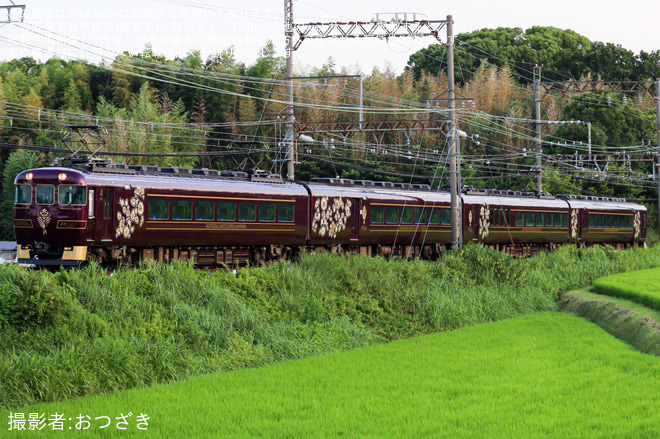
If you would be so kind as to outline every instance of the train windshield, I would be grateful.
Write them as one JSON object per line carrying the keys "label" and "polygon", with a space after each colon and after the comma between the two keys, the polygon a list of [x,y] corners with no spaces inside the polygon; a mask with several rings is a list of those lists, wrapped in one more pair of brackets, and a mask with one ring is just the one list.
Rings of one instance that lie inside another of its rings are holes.
{"label": "train windshield", "polygon": [[44,204],[49,205],[54,203],[54,192],[55,190],[53,185],[36,185],[36,204]]}
{"label": "train windshield", "polygon": [[30,185],[15,185],[15,195],[14,204],[31,204],[31,194],[32,194]]}
{"label": "train windshield", "polygon": [[85,186],[77,185],[60,185],[59,190],[59,205],[85,205],[87,200],[86,199],[87,192]]}

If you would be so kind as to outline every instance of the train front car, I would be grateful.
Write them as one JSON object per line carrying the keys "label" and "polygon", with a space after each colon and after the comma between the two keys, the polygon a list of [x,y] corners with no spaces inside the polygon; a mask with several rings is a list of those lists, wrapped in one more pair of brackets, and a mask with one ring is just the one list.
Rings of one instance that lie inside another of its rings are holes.
{"label": "train front car", "polygon": [[88,193],[85,174],[81,170],[59,167],[51,167],[24,171],[15,178],[14,225],[17,244],[17,262],[42,266],[76,265],[87,258],[87,238],[89,233],[88,212]]}

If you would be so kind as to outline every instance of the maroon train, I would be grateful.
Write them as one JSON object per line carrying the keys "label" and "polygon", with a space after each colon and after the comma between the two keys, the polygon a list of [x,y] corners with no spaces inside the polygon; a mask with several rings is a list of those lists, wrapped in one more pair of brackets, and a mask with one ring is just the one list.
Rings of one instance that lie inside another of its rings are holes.
{"label": "maroon train", "polygon": [[[434,258],[451,245],[450,196],[445,192],[431,191],[430,186],[336,179],[317,179],[311,182],[283,182],[280,176],[265,173],[223,172],[205,169],[164,168],[106,163],[88,163],[77,166],[49,167],[23,171],[15,180],[14,222],[19,262],[44,266],[73,265],[90,259],[103,263],[136,262],[141,259],[163,261],[192,259],[196,264],[238,266],[292,257],[304,250],[324,250],[365,254]],[[580,245],[608,245],[618,248],[645,245],[647,213],[645,206],[611,198],[570,196],[539,197],[534,194],[493,190],[467,192],[460,196],[463,242],[475,241],[517,255],[523,255],[569,243]]]}

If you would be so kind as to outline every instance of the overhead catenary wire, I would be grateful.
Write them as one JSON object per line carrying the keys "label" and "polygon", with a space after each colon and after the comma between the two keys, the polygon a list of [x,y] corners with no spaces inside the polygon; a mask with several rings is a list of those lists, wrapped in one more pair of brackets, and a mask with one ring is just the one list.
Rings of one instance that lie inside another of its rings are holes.
{"label": "overhead catenary wire", "polygon": [[[219,90],[217,86],[204,87],[193,81],[181,80],[173,76],[174,74],[190,78],[207,79],[214,76],[214,72],[202,71],[176,66],[169,66],[157,63],[148,63],[138,58],[129,59],[129,62],[121,61],[107,57],[107,60],[127,69],[142,69],[147,73],[160,76],[165,83],[188,86],[200,90],[215,92]],[[420,103],[401,100],[393,102],[391,98],[375,94],[368,95],[375,103],[390,105],[394,104],[396,108],[386,107],[369,107],[368,114],[375,116],[385,114],[407,114],[416,115],[433,112],[426,109]],[[495,126],[477,123],[475,126],[499,135],[509,135],[513,139],[523,142],[529,142],[533,140],[530,129],[520,125],[528,122],[521,121],[513,130],[500,129]],[[240,81],[251,82],[264,85],[269,84],[271,88],[280,85],[274,80],[265,80],[242,76],[238,78],[228,76],[224,74],[218,74],[215,80],[217,84],[232,84]],[[308,98],[303,96],[300,103],[305,103],[307,99],[311,99],[310,104],[316,108],[327,110],[331,107],[332,101],[323,102],[313,97]],[[282,104],[282,100],[274,99],[265,99],[261,97],[242,94],[236,96]],[[499,151],[519,151],[517,147],[498,142],[501,146]],[[511,160],[524,158],[524,153],[512,153],[508,156]],[[465,117],[458,117],[465,122],[472,121],[476,117],[474,113],[470,116],[466,113]],[[333,110],[345,113],[355,112],[349,108],[335,109]],[[112,71],[127,73],[126,69],[116,68]],[[497,120],[491,115],[481,116],[493,121]],[[142,75],[145,79],[154,80],[150,75]],[[260,89],[248,88],[253,91],[260,91]],[[156,126],[152,123],[146,123],[147,125]],[[192,130],[200,128],[191,127]],[[273,95],[278,96],[277,91]],[[491,141],[491,145],[497,142]]]}

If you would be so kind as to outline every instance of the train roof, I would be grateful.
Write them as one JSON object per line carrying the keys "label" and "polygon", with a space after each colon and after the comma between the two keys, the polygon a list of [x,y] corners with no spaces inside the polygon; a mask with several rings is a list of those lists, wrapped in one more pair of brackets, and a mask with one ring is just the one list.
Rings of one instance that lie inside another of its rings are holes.
{"label": "train roof", "polygon": [[640,204],[626,201],[598,201],[574,199],[569,199],[565,201],[573,208],[583,208],[605,210],[624,210],[647,211],[646,207]]}
{"label": "train roof", "polygon": [[565,200],[553,198],[520,197],[510,196],[491,195],[485,194],[486,195],[463,194],[462,198],[464,202],[472,204],[490,205],[492,204],[512,207],[531,208],[535,207],[544,208],[559,208],[566,209],[568,206]]}
{"label": "train roof", "polygon": [[306,190],[299,184],[282,180],[280,176],[277,178],[262,174],[250,177],[247,173],[232,172],[231,174],[214,171],[207,175],[193,174],[189,168],[182,172],[178,167],[176,172],[171,172],[173,168],[159,168],[161,171],[145,172],[135,169],[132,173],[130,168],[121,167],[117,169],[113,167],[97,169],[91,169],[72,167],[45,167],[22,172],[17,178],[17,182],[23,179],[28,172],[36,173],[41,172],[46,173],[56,181],[58,173],[65,172],[78,184],[97,185],[120,185],[143,186],[153,189],[209,192],[216,191],[220,189],[238,193],[250,193],[257,192],[267,195],[271,194],[306,195]]}
{"label": "train roof", "polygon": [[[424,184],[394,183],[384,181],[356,180],[337,178],[314,178],[309,182],[292,182],[285,180],[279,175],[257,170],[249,172],[241,171],[221,171],[204,168],[189,169],[171,166],[167,167],[144,165],[130,165],[102,161],[70,166],[53,166],[24,171],[17,176],[16,182],[24,179],[28,172],[46,172],[54,178],[61,172],[69,173],[82,183],[89,184],[143,185],[153,188],[166,190],[211,191],[219,189],[218,184],[222,184],[225,190],[241,193],[249,193],[257,191],[266,195],[273,194],[306,195],[305,185],[311,192],[312,196],[335,196],[340,195],[348,197],[379,199],[393,201],[425,203],[429,202],[450,203],[450,194],[446,191],[431,190],[431,186]],[[483,189],[469,189],[459,195],[465,202],[473,204],[494,204],[516,207],[524,207],[565,208],[569,205],[575,208],[587,208],[603,210],[627,210],[646,211],[645,206],[635,203],[629,202],[622,198],[576,195],[558,195],[554,197],[544,193],[539,197],[536,192]]]}
{"label": "train roof", "polygon": [[369,180],[358,180],[327,178],[316,178],[307,183],[313,196],[335,196],[339,194],[349,197],[364,198],[368,198],[372,200],[382,200],[421,203],[433,202],[438,203],[447,203],[451,200],[449,193],[445,191],[431,191],[430,185],[422,185],[401,183],[381,182],[376,182]]}

